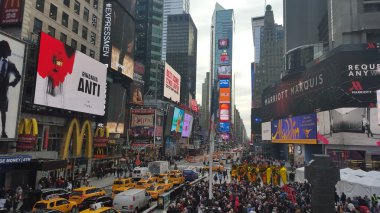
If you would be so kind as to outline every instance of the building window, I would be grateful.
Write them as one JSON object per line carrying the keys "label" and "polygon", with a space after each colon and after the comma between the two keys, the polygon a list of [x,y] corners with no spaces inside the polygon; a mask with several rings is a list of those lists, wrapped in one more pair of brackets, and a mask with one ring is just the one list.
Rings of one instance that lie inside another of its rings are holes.
{"label": "building window", "polygon": [[44,12],[44,8],[45,0],[37,0],[36,3],[36,9],[43,13]]}
{"label": "building window", "polygon": [[55,28],[54,28],[50,26],[48,26],[48,33],[50,36],[55,37],[55,30],[56,32]]}
{"label": "building window", "polygon": [[372,4],[366,3],[368,4],[364,4],[364,12],[379,12],[380,10],[380,3],[370,3]]}
{"label": "building window", "polygon": [[77,49],[77,41],[73,39],[71,39],[71,47],[75,49]]}
{"label": "building window", "polygon": [[91,50],[90,51],[90,57],[95,58],[95,51]]}
{"label": "building window", "polygon": [[96,41],[96,34],[93,32],[91,32],[90,40],[91,44],[95,45]]}
{"label": "building window", "polygon": [[63,0],[63,4],[68,7],[70,7],[70,0]]}
{"label": "building window", "polygon": [[92,16],[92,26],[96,28],[97,28],[97,17],[94,13]]}
{"label": "building window", "polygon": [[49,17],[54,20],[58,19],[57,18],[57,7],[55,5],[51,4],[50,5],[50,10]]}
{"label": "building window", "polygon": [[82,44],[81,47],[81,52],[85,54],[86,54],[86,49],[87,49],[85,45]]}
{"label": "building window", "polygon": [[84,8],[83,19],[88,22],[89,20],[89,10],[86,8]]}
{"label": "building window", "polygon": [[87,35],[88,31],[87,27],[83,26],[82,29],[82,38],[87,40]]}
{"label": "building window", "polygon": [[67,35],[61,32],[60,35],[60,41],[66,44],[67,40]]}
{"label": "building window", "polygon": [[36,18],[34,20],[33,32],[36,33],[40,33],[42,30],[42,25],[43,25],[42,21]]}
{"label": "building window", "polygon": [[64,12],[62,12],[62,21],[61,22],[63,26],[68,27],[68,14],[67,14]]}
{"label": "building window", "polygon": [[93,7],[94,9],[98,9],[98,0],[94,0],[93,3]]}
{"label": "building window", "polygon": [[80,3],[77,1],[75,1],[74,8],[74,12],[79,15],[80,13]]}
{"label": "building window", "polygon": [[79,26],[78,20],[77,22],[74,18],[73,21],[72,31],[77,34],[78,32],[78,24]]}

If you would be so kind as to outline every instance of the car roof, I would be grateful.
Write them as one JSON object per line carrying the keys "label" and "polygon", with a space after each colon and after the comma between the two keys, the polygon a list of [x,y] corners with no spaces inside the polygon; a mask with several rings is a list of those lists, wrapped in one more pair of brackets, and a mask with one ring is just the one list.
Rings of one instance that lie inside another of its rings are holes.
{"label": "car roof", "polygon": [[89,213],[98,212],[102,211],[102,212],[109,209],[113,209],[110,207],[102,207],[100,208],[95,210],[89,209],[87,209],[80,212],[83,213]]}
{"label": "car roof", "polygon": [[67,200],[63,198],[58,198],[60,197],[56,198],[52,198],[47,200],[41,200],[36,203],[46,203],[55,202],[59,200]]}
{"label": "car roof", "polygon": [[141,191],[146,191],[143,189],[138,189],[135,188],[125,191],[122,192],[116,195],[116,196],[121,195],[129,195],[134,194]]}
{"label": "car roof", "polygon": [[90,189],[96,188],[98,187],[93,187],[89,186],[91,187],[82,187],[74,189],[72,190],[75,191],[84,191]]}

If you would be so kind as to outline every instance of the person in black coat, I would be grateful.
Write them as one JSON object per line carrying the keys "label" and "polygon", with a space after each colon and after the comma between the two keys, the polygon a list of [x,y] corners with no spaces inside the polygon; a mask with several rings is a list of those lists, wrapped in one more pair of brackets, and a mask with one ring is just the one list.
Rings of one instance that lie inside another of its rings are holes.
{"label": "person in black coat", "polygon": [[[8,42],[4,40],[3,40],[1,41],[0,42],[0,103],[1,121],[2,129],[1,134],[1,138],[8,138],[8,137],[5,130],[6,130],[6,114],[8,110],[8,99],[7,94],[9,86],[15,87],[21,79],[21,76],[15,65],[15,64],[8,60],[8,57],[11,56],[11,50]],[[15,80],[11,81],[10,82],[11,76],[13,76]]]}

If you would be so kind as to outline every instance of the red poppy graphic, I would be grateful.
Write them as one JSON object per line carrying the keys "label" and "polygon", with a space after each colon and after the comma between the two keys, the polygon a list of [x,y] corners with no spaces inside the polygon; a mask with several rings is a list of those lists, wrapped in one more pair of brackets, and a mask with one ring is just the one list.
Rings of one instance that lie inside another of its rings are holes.
{"label": "red poppy graphic", "polygon": [[41,33],[40,48],[39,52],[38,67],[37,73],[43,78],[47,77],[51,79],[53,88],[58,86],[65,81],[66,74],[71,74],[73,70],[73,66],[75,58],[75,49],[72,48],[45,33]]}

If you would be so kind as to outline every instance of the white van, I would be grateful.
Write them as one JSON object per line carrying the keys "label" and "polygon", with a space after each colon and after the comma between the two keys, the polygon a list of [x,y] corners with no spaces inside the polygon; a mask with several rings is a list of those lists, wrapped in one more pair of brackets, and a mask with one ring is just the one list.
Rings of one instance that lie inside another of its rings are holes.
{"label": "white van", "polygon": [[140,211],[145,208],[149,208],[150,204],[150,200],[151,198],[149,194],[143,189],[131,189],[120,193],[116,195],[113,201],[113,207],[117,210],[121,212],[136,212]]}
{"label": "white van", "polygon": [[150,173],[148,167],[135,167],[132,174],[132,177],[134,180],[139,179],[146,177],[149,177],[150,175]]}

